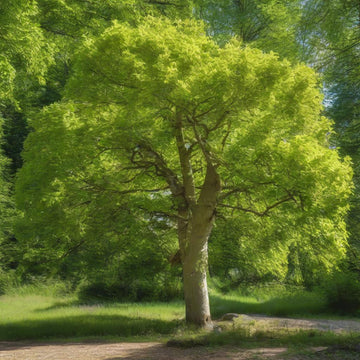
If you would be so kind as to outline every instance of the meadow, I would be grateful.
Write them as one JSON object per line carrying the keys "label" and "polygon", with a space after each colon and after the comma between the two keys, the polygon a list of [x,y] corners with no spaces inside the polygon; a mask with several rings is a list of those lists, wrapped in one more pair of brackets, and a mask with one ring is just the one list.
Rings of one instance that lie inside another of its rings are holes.
{"label": "meadow", "polygon": [[[42,341],[125,341],[129,342],[146,341],[156,341],[165,342],[172,338],[178,346],[189,347],[199,345],[237,345],[253,347],[260,346],[276,346],[285,345],[294,347],[303,346],[327,346],[335,344],[351,345],[359,343],[359,336],[355,333],[339,334],[311,330],[291,329],[274,329],[259,327],[254,323],[236,326],[232,323],[224,324],[220,330],[208,333],[186,326],[184,305],[182,301],[138,303],[80,301],[75,293],[66,293],[64,286],[54,285],[25,286],[8,290],[0,299],[0,341],[17,341],[21,340]],[[326,303],[320,293],[307,291],[293,287],[287,288],[280,286],[269,285],[251,288],[246,291],[237,290],[224,294],[214,289],[210,291],[212,313],[213,319],[219,319],[224,313],[233,312],[244,314],[259,314],[305,318],[317,318],[338,319],[342,317],[327,312]]]}

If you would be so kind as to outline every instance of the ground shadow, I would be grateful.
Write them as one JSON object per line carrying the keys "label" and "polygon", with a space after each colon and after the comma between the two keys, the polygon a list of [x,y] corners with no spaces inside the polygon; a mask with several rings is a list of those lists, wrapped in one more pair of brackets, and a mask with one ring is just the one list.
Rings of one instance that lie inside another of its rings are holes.
{"label": "ground shadow", "polygon": [[114,336],[118,337],[147,336],[153,334],[157,334],[164,335],[171,334],[183,323],[178,320],[169,321],[157,319],[137,318],[117,315],[83,314],[85,315],[68,316],[60,317],[49,319],[41,319],[20,321],[7,324],[0,325],[0,340],[5,341],[38,340],[55,338],[59,339],[89,337],[95,337]]}
{"label": "ground shadow", "polygon": [[[168,347],[163,344],[157,343],[93,343],[41,344],[26,342],[18,346],[9,343],[7,347],[2,343],[0,343],[1,353],[1,358],[7,359],[22,358],[20,359],[31,358],[35,358],[39,360],[43,360],[51,358],[56,359],[60,358],[64,360],[77,358],[85,359],[112,360],[136,360],[140,359],[155,360],[169,360],[174,359],[178,360],[203,359],[217,359],[222,358],[233,359],[232,355],[242,355],[249,352],[248,350],[234,347],[221,347],[211,348],[207,347],[183,348],[178,348]],[[240,358],[245,360],[245,357]]]}
{"label": "ground shadow", "polygon": [[[126,354],[122,354],[118,356],[107,358],[104,360],[139,360],[143,359],[150,360],[175,360],[206,359],[213,359],[226,358],[231,359],[228,349],[224,349],[198,348],[182,349],[174,348],[168,348],[163,345],[156,345],[152,347],[144,349],[138,349],[128,350]],[[236,352],[243,352],[245,351],[240,349]],[[230,354],[235,355],[234,350]]]}
{"label": "ground shadow", "polygon": [[215,295],[210,296],[210,300],[212,315],[214,319],[220,318],[223,314],[228,313],[251,314],[256,314],[276,316],[297,316],[327,314],[327,310],[325,305],[322,301],[317,301],[312,298],[300,298],[297,294],[273,298],[269,300],[262,302],[255,303],[243,302],[236,299],[227,299],[221,296]]}

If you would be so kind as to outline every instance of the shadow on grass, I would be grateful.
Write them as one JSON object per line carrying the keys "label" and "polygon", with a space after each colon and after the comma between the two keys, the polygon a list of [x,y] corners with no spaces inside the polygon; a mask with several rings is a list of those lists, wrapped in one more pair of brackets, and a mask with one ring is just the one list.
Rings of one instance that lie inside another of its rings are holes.
{"label": "shadow on grass", "polygon": [[155,334],[164,335],[171,334],[183,323],[177,320],[169,321],[154,319],[137,318],[118,315],[99,315],[85,314],[87,315],[67,316],[48,319],[29,320],[21,321],[0,325],[0,341],[39,340],[55,338],[60,339],[68,338],[95,337],[113,336],[120,337],[150,336]]}
{"label": "shadow on grass", "polygon": [[236,299],[228,298],[225,296],[214,295],[210,296],[212,315],[214,319],[220,318],[223,314],[228,313],[255,314],[260,314],[276,316],[300,316],[324,314],[327,312],[325,301],[316,294],[310,293],[305,293],[301,294],[296,294],[273,298],[262,302],[247,302]]}
{"label": "shadow on grass", "polygon": [[86,301],[80,300],[74,299],[76,300],[70,300],[58,301],[47,307],[34,310],[33,311],[38,313],[61,309],[70,308],[74,308],[72,307],[89,310],[94,309],[107,307],[126,308],[130,308],[134,305],[141,306],[145,305],[146,306],[158,306],[162,304],[168,305],[171,304],[175,304],[180,303],[180,301],[162,302],[158,301],[154,302],[131,302],[125,301],[121,302],[118,300],[90,300]]}
{"label": "shadow on grass", "polygon": [[84,304],[80,304],[78,300],[68,301],[60,301],[56,302],[50,306],[44,308],[32,310],[35,312],[39,312],[39,313],[43,312],[47,312],[52,310],[63,309],[73,307],[79,307],[83,305]]}

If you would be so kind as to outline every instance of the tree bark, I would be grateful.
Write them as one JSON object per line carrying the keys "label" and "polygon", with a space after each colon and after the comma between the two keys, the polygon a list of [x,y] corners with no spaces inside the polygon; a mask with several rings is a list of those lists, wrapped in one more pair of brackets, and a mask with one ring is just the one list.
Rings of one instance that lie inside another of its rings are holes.
{"label": "tree bark", "polygon": [[202,327],[211,327],[211,320],[209,300],[207,285],[207,242],[202,248],[191,251],[191,254],[185,257],[183,264],[183,279],[186,314],[186,322],[192,324]]}
{"label": "tree bark", "polygon": [[220,190],[220,179],[212,163],[210,154],[206,150],[200,137],[198,137],[199,145],[207,162],[206,174],[198,199],[196,199],[195,183],[191,163],[191,151],[186,147],[183,129],[183,118],[181,112],[176,112],[174,123],[174,129],[180,164],[182,176],[182,194],[173,194],[177,204],[178,212],[178,237],[182,263],[183,265],[183,276],[184,292],[186,311],[186,322],[202,327],[211,327],[211,320],[209,300],[207,285],[208,255],[208,239],[211,232],[215,216],[215,212],[217,200],[217,196]]}
{"label": "tree bark", "polygon": [[219,176],[213,166],[208,165],[205,180],[199,198],[198,202],[192,214],[191,220],[189,237],[186,242],[187,248],[183,250],[183,272],[184,292],[186,311],[186,322],[202,327],[212,327],[207,282],[208,258],[208,239],[210,235],[215,217],[215,213],[217,196],[220,190],[220,181]]}

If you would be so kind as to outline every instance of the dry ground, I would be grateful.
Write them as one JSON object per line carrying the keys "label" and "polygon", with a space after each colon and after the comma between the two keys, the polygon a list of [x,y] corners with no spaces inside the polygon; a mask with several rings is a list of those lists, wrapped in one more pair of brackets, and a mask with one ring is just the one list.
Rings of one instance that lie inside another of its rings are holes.
{"label": "dry ground", "polygon": [[88,344],[84,343],[72,344],[43,344],[21,343],[2,343],[0,346],[0,359],[13,360],[69,360],[118,360],[122,359],[135,360],[140,359],[155,360],[169,360],[173,359],[180,360],[207,359],[235,359],[239,360],[256,359],[259,354],[263,352],[265,358],[280,354],[286,351],[286,348],[250,350],[252,351],[232,348],[225,348],[211,349],[200,347],[185,349],[172,348],[158,343],[112,343],[102,344],[98,343]]}

